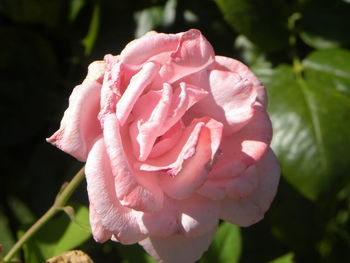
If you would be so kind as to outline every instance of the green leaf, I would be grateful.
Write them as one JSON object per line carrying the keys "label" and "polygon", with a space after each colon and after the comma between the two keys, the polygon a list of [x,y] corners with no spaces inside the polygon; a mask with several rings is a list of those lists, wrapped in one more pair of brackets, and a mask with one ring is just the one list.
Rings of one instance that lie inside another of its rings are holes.
{"label": "green leaf", "polygon": [[86,3],[86,0],[71,0],[70,3],[70,8],[69,17],[69,21],[73,22],[76,18]]}
{"label": "green leaf", "polygon": [[220,262],[227,262],[234,263],[239,262],[241,251],[241,241],[240,230],[238,226],[225,222],[223,222],[220,226],[210,247],[208,251],[204,255],[200,261],[201,263]]}
{"label": "green leaf", "polygon": [[272,51],[279,50],[288,45],[288,32],[287,28],[288,20],[288,6],[282,1],[274,0],[270,1],[250,0],[215,0],[215,1],[220,9],[229,25],[238,32],[244,35],[261,48],[267,51]]}
{"label": "green leaf", "polygon": [[24,246],[26,263],[43,262],[47,259],[58,255],[64,252],[77,247],[87,240],[90,236],[88,216],[88,209],[84,206],[75,206],[75,221],[70,221],[68,217],[65,213],[61,213],[42,227]]}
{"label": "green leaf", "polygon": [[25,203],[18,199],[14,197],[10,197],[8,201],[8,205],[9,205],[14,215],[19,222],[23,225],[29,225],[36,221],[34,220],[36,219],[34,215],[30,210]]}
{"label": "green leaf", "polygon": [[4,256],[12,246],[14,243],[14,238],[11,232],[9,224],[9,221],[6,215],[0,211],[0,243],[2,246],[3,252],[2,252]]}
{"label": "green leaf", "polygon": [[293,253],[290,253],[286,254],[272,261],[269,262],[271,263],[294,263],[294,255]]}
{"label": "green leaf", "polygon": [[304,72],[299,73],[290,66],[280,66],[273,73],[269,79],[265,77],[270,99],[269,110],[274,128],[274,135],[272,146],[277,154],[282,165],[282,172],[288,181],[305,196],[311,200],[316,200],[321,196],[337,189],[347,180],[343,175],[348,173],[349,166],[350,128],[350,52],[345,50],[337,49],[315,51],[303,61]]}
{"label": "green leaf", "polygon": [[95,43],[98,33],[100,25],[100,6],[99,4],[95,4],[92,15],[91,21],[90,23],[88,32],[84,39],[83,38],[82,43],[85,49],[85,53],[86,55],[90,55],[91,52],[95,44]]}

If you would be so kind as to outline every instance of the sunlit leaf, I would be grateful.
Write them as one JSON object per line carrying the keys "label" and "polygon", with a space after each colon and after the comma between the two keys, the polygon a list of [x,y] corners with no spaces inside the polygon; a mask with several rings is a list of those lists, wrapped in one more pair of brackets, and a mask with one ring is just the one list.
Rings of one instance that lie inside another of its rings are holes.
{"label": "sunlit leaf", "polygon": [[293,253],[290,253],[286,254],[274,260],[269,262],[270,263],[294,263],[294,255]]}
{"label": "sunlit leaf", "polygon": [[77,206],[75,209],[75,218],[78,224],[70,220],[66,214],[62,212],[42,227],[36,235],[27,242],[25,246],[24,245],[26,262],[42,262],[47,259],[58,255],[63,252],[70,250],[80,245],[88,239],[91,234],[88,230],[88,209],[83,206]]}
{"label": "sunlit leaf", "polygon": [[93,48],[98,34],[100,22],[100,6],[99,4],[95,4],[93,11],[91,20],[88,32],[84,39],[83,38],[82,43],[84,46],[85,50],[85,54],[88,55],[90,54]]}
{"label": "sunlit leaf", "polygon": [[86,3],[86,0],[71,0],[70,3],[70,8],[69,19],[70,21],[74,21],[78,15],[79,13]]}
{"label": "sunlit leaf", "polygon": [[274,128],[274,136],[272,146],[276,152],[282,165],[283,174],[291,184],[305,196],[312,200],[316,200],[322,195],[339,188],[347,179],[344,175],[348,173],[350,158],[349,154],[350,142],[350,87],[350,52],[339,49],[315,51],[303,61],[304,73],[299,75],[291,66],[279,66],[265,83],[269,92],[270,104],[269,108]]}

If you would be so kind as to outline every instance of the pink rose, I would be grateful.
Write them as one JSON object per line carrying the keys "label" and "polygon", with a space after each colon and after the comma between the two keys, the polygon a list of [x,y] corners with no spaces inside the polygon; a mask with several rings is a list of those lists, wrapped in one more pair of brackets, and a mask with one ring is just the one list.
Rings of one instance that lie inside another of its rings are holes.
{"label": "pink rose", "polygon": [[126,244],[140,243],[149,254],[160,262],[193,262],[199,259],[212,240],[220,219],[242,226],[248,226],[262,219],[276,192],[280,174],[278,162],[269,146],[272,134],[271,123],[266,111],[266,93],[261,83],[245,65],[231,58],[216,56],[211,46],[198,30],[190,30],[184,33],[166,34],[151,32],[127,45],[119,56],[106,55],[103,61],[96,61],[91,64],[86,79],[74,89],[59,129],[48,141],[81,161],[86,161],[86,175],[90,205],[90,221],[94,238],[101,243],[110,239]]}

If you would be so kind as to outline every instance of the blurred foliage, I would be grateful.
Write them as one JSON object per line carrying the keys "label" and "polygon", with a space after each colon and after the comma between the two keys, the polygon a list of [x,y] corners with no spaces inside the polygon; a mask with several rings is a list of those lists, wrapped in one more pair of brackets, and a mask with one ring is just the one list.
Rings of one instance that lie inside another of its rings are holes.
{"label": "blurred foliage", "polygon": [[[283,1],[235,0],[146,0],[124,1],[99,0],[0,0],[0,83],[2,128],[0,146],[3,174],[0,178],[0,242],[5,253],[14,242],[15,237],[36,220],[52,203],[62,183],[72,177],[82,164],[46,143],[44,139],[57,129],[71,91],[84,77],[88,64],[103,57],[107,53],[118,54],[128,42],[150,30],[166,32],[181,32],[193,27],[201,30],[219,54],[243,60],[261,78],[269,93],[269,107],[275,134],[272,145],[281,162],[283,175],[277,197],[264,220],[253,226],[241,229],[225,223],[221,225],[213,243],[201,262],[271,262],[275,263],[332,262],[350,262],[350,51],[350,0],[287,0]],[[74,195],[75,210],[66,209],[73,221],[63,212],[53,219],[28,243],[20,255],[27,262],[40,262],[65,250],[78,247],[88,253],[95,262],[153,262],[138,245],[124,246],[110,241],[103,244],[96,244],[84,229],[88,223],[86,187],[82,185]]]}

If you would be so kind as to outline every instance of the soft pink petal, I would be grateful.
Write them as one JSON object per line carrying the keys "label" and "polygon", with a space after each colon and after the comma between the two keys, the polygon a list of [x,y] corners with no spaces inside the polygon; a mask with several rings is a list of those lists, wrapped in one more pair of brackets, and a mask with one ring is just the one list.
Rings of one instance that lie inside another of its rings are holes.
{"label": "soft pink petal", "polygon": [[140,174],[133,170],[129,164],[128,158],[121,138],[127,139],[127,136],[121,136],[121,128],[118,120],[116,116],[111,114],[106,116],[104,124],[104,140],[109,143],[106,144],[107,152],[109,157],[115,184],[116,195],[122,205],[123,205],[136,210],[149,211],[154,211],[158,210],[162,207],[163,197],[163,193],[156,181],[156,177],[151,174],[147,175]]}
{"label": "soft pink petal", "polygon": [[241,198],[245,197],[251,194],[258,187],[259,177],[256,170],[255,166],[250,166],[243,174],[237,177],[229,178],[225,178],[211,179],[207,180],[201,188],[197,192],[202,195],[215,200],[222,199],[226,197]]}
{"label": "soft pink petal", "polygon": [[170,85],[164,82],[163,91],[150,91],[139,99],[136,104],[133,111],[133,122],[130,126],[129,130],[135,156],[138,160],[143,161],[147,159],[158,136],[162,135],[161,130],[168,113],[171,102],[172,94],[172,89]]}
{"label": "soft pink petal", "polygon": [[[116,194],[114,186],[114,178],[111,170],[109,157],[106,152],[105,146],[102,136],[93,146],[88,157],[85,169],[89,199],[91,208],[90,213],[91,223],[94,237],[98,240],[102,241],[105,239],[108,232],[117,236],[119,241],[123,243],[129,244],[137,242],[145,237],[140,230],[138,222],[138,218],[142,216],[141,212],[134,211],[131,209],[121,206],[116,197]],[[100,226],[96,226],[96,219],[102,225]]]}
{"label": "soft pink petal", "polygon": [[182,81],[179,85],[180,87],[175,90],[173,98],[168,114],[167,118],[164,123],[162,127],[161,134],[163,134],[182,118],[186,111],[199,101],[205,97],[208,93],[204,90],[187,84]]}
{"label": "soft pink petal", "polygon": [[165,198],[163,209],[152,213],[144,213],[140,222],[141,231],[146,235],[153,236],[163,237],[180,234],[189,237],[200,236],[211,230],[212,228],[217,226],[219,218],[219,214],[220,202],[208,199],[196,194],[185,200],[177,200],[169,198]]}
{"label": "soft pink petal", "polygon": [[[162,62],[161,57],[162,54],[164,57],[168,57],[172,51],[176,49],[179,41],[181,37],[181,33],[179,34],[167,34],[159,33],[157,34],[147,34],[142,37],[131,42],[124,48],[120,55],[122,62],[131,67],[137,68],[141,65],[147,61],[153,61]],[[158,61],[153,58],[158,56]]]}
{"label": "soft pink petal", "polygon": [[209,116],[224,124],[224,135],[229,135],[239,130],[251,120],[255,112],[253,106],[256,100],[256,90],[250,80],[242,78],[243,77],[234,72],[213,69],[210,71],[205,71],[185,79],[183,80],[203,88],[209,92],[209,95],[191,108],[186,114],[185,119],[195,118],[198,116]]}
{"label": "soft pink petal", "polygon": [[121,88],[124,84],[122,79],[124,69],[122,65],[119,60],[119,56],[105,55],[104,59],[106,66],[106,71],[103,79],[100,98],[100,111],[98,117],[101,123],[101,126],[103,126],[104,118],[107,114],[115,113],[117,101],[120,99],[122,93]]}
{"label": "soft pink petal", "polygon": [[151,154],[150,152],[149,158],[155,158],[160,156],[164,154],[173,148],[178,142],[182,135],[184,128],[182,121],[179,121],[173,126],[164,134],[162,136],[158,137],[156,142],[152,149]]}
{"label": "soft pink petal", "polygon": [[221,138],[222,126],[221,124],[213,120],[209,120],[209,127],[203,126],[200,132],[195,149],[195,154],[183,162],[181,171],[173,177],[167,174],[160,175],[160,184],[162,188],[167,194],[169,196],[176,199],[183,199],[187,198],[200,187],[201,187],[208,177],[208,174],[211,167],[212,158],[216,152],[212,153],[212,147],[216,151]]}
{"label": "soft pink petal", "polygon": [[99,214],[95,211],[95,209],[91,203],[90,202],[89,211],[89,219],[92,232],[95,241],[103,243],[104,242],[111,238],[112,234],[106,230],[105,230],[103,226],[102,221]]}
{"label": "soft pink petal", "polygon": [[217,229],[215,228],[203,236],[191,237],[186,237],[179,235],[164,238],[160,237],[150,237],[146,239],[139,242],[143,247],[157,262],[162,263],[192,263],[200,259],[203,253],[208,249]]}
{"label": "soft pink petal", "polygon": [[147,62],[138,73],[133,76],[127,88],[118,102],[116,112],[117,117],[122,127],[123,126],[129,115],[133,107],[137,100],[144,90],[152,81],[155,77],[158,72],[160,65],[154,62]]}
{"label": "soft pink petal", "polygon": [[209,177],[216,178],[234,177],[238,176],[250,166],[259,161],[268,149],[272,135],[272,129],[271,122],[265,110],[262,106],[256,105],[255,108],[256,113],[251,121],[243,128],[234,134],[224,137],[220,146],[221,154],[220,159],[215,163]]}
{"label": "soft pink petal", "polygon": [[148,157],[157,138],[163,135],[181,119],[186,110],[206,95],[204,91],[188,86],[184,83],[180,83],[180,88],[175,89],[174,95],[172,88],[168,83],[163,83],[163,90],[151,90],[137,101],[132,112],[133,114],[133,121],[129,129],[134,152],[137,159],[144,162]]}
{"label": "soft pink petal", "polygon": [[104,70],[104,64],[100,62],[94,62],[89,67],[89,71],[85,81],[82,84],[75,87],[69,99],[69,107],[65,112],[61,122],[59,130],[54,133],[47,141],[81,161],[85,161],[88,153],[97,136],[102,133],[98,119],[99,106],[99,102],[101,86],[100,82],[102,78]]}
{"label": "soft pink petal", "polygon": [[253,85],[257,92],[257,98],[260,103],[266,108],[267,106],[267,96],[266,91],[262,83],[261,82],[248,67],[241,62],[237,60],[227,57],[220,56],[216,56],[215,59],[216,62],[213,67],[217,69],[230,71],[238,74],[244,79],[246,79],[250,81]]}
{"label": "soft pink petal", "polygon": [[198,30],[191,29],[191,30],[182,33],[174,34],[147,34],[141,38],[134,41],[127,45],[120,55],[123,63],[133,70],[138,69],[141,65],[147,61],[155,61],[163,65],[160,70],[160,75],[163,80],[171,83],[183,77],[201,70],[212,64],[215,61],[213,49],[210,44],[202,35]]}
{"label": "soft pink petal", "polygon": [[202,129],[205,125],[204,122],[197,120],[185,129],[183,133],[181,138],[176,146],[170,151],[163,155],[153,159],[148,159],[142,163],[135,163],[135,167],[143,171],[166,171],[170,174],[174,176],[179,173],[182,167],[183,162],[194,155],[199,136]]}
{"label": "soft pink petal", "polygon": [[180,79],[193,73],[198,72],[206,68],[210,65],[215,61],[214,52],[212,47],[208,41],[203,36],[199,30],[192,29],[181,34],[181,38],[175,51],[170,54],[171,59],[164,64],[163,65],[160,71],[161,77],[171,83]]}
{"label": "soft pink petal", "polygon": [[220,217],[224,220],[242,226],[248,226],[257,222],[263,218],[264,214],[268,209],[276,193],[280,175],[280,170],[278,162],[272,150],[269,150],[261,161],[255,165],[256,167],[259,178],[259,185],[255,191],[250,196],[243,198],[227,198],[221,201],[221,213]]}

